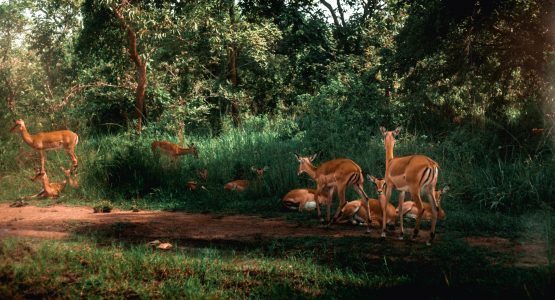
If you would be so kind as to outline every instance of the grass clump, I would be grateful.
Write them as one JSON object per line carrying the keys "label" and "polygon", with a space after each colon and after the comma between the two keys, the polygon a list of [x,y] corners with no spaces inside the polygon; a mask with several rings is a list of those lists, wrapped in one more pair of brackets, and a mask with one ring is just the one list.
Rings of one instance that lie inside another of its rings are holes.
{"label": "grass clump", "polygon": [[113,208],[113,204],[108,200],[103,200],[99,202],[93,207],[94,214],[95,213],[109,213],[111,212]]}

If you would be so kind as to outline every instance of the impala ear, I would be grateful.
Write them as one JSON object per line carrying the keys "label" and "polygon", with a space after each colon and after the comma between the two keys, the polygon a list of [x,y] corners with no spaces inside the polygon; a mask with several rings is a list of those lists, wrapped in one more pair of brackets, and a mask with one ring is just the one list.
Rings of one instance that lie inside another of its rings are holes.
{"label": "impala ear", "polygon": [[445,186],[441,191],[441,193],[447,193],[449,190],[449,186]]}
{"label": "impala ear", "polygon": [[399,126],[392,132],[396,135],[398,135],[400,132],[402,128],[402,126]]}
{"label": "impala ear", "polygon": [[298,161],[301,162],[301,160],[300,156],[296,153],[294,153],[295,156]]}
{"label": "impala ear", "polygon": [[269,168],[269,166],[264,166],[263,171],[267,171]]}
{"label": "impala ear", "polygon": [[381,126],[379,128],[383,136],[385,136],[385,135],[387,131],[385,127]]}
{"label": "impala ear", "polygon": [[253,166],[251,166],[251,171],[256,172],[257,169]]}
{"label": "impala ear", "polygon": [[309,161],[311,161],[311,162],[315,160],[318,155],[318,153],[315,153],[315,154],[310,157],[309,156]]}
{"label": "impala ear", "polygon": [[367,175],[367,179],[375,183],[375,182],[377,179],[377,178],[371,175]]}

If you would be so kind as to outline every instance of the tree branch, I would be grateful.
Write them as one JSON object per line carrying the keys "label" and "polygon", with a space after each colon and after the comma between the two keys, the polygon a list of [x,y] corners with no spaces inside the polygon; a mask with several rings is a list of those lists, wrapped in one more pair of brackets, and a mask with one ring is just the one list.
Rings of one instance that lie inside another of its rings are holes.
{"label": "tree branch", "polygon": [[343,29],[346,25],[346,24],[344,16],[344,11],[341,5],[341,0],[337,0],[337,9],[339,13]]}
{"label": "tree branch", "polygon": [[319,0],[321,4],[325,6],[330,12],[333,19],[334,23],[337,28],[341,28],[341,26],[338,19],[336,14],[333,8],[330,3],[329,3],[325,0]]}

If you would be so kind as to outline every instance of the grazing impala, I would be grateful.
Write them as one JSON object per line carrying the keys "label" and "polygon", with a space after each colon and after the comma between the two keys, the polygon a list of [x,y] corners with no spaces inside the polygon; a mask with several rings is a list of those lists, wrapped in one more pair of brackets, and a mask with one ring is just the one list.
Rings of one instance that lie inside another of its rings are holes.
{"label": "grazing impala", "polygon": [[[395,141],[394,136],[399,134],[401,127],[397,127],[394,131],[387,131],[384,127],[380,127],[380,131],[384,137],[384,141],[386,156],[386,169],[385,173],[386,187],[386,197],[381,203],[382,209],[389,203],[393,188],[400,191],[399,200],[399,207],[403,207],[405,192],[410,192],[414,200],[415,205],[420,213],[417,216],[413,236],[413,240],[418,234],[423,212],[422,200],[420,194],[423,189],[426,193],[431,205],[432,217],[432,222],[430,234],[430,239],[426,242],[429,246],[434,239],[437,216],[436,208],[438,203],[433,192],[437,184],[439,164],[427,156],[421,155],[414,155],[398,157],[394,157],[393,152]],[[403,218],[400,216],[400,239],[403,239],[404,232],[403,223]],[[385,238],[385,224],[382,224],[382,238]],[[385,217],[385,210],[382,215]]]}
{"label": "grazing impala", "polygon": [[58,198],[60,194],[66,186],[67,181],[58,182],[50,183],[49,179],[46,172],[37,171],[36,175],[30,180],[34,181],[38,179],[42,181],[43,188],[40,192],[34,195],[26,197],[29,198],[46,198],[44,197],[53,198]]}
{"label": "grazing impala", "polygon": [[75,189],[79,188],[79,184],[76,178],[72,176],[71,171],[70,169],[66,169],[62,167],[59,168],[63,171],[67,181],[71,187]]}
{"label": "grazing impala", "polygon": [[[373,176],[367,176],[368,179],[375,184],[377,195],[378,193],[378,199],[368,199],[368,205],[370,209],[371,220],[373,225],[381,226],[383,218],[380,202],[385,197],[383,192],[385,185],[385,179],[379,179]],[[367,214],[365,206],[363,205],[364,201],[360,199],[358,200],[350,201],[342,209],[338,222],[350,221],[354,224],[359,223],[364,223],[366,214]],[[394,224],[396,219],[396,209],[392,204],[388,203],[386,211],[386,224]]]}
{"label": "grazing impala", "polygon": [[27,144],[38,152],[40,157],[41,165],[40,173],[45,173],[45,150],[49,150],[63,148],[70,157],[72,162],[71,173],[75,172],[78,164],[77,158],[74,151],[78,141],[78,135],[70,130],[66,130],[47,132],[42,132],[32,135],[27,130],[24,122],[22,119],[15,121],[15,125],[9,130],[12,132],[19,130],[23,139]]}
{"label": "grazing impala", "polygon": [[[297,208],[300,213],[304,210],[311,210],[316,209],[316,203],[314,197],[316,190],[314,189],[295,189],[290,191],[282,198],[282,202],[284,207],[297,210]],[[322,191],[319,196],[320,205],[324,204],[327,205],[327,203],[331,201],[331,197],[324,191]]]}
{"label": "grazing impala", "polygon": [[[419,211],[416,205],[413,201],[405,201],[403,204],[401,216],[406,216],[415,219]],[[438,191],[434,191],[435,197],[438,203],[437,217],[440,219],[445,219],[445,212],[441,206],[441,197],[443,194],[448,192],[449,188],[450,187],[446,186],[444,188]],[[422,218],[426,220],[431,220],[432,214],[431,207],[429,203],[423,202],[423,208],[424,212]]]}
{"label": "grazing impala", "polygon": [[186,148],[182,148],[175,144],[168,141],[155,141],[151,143],[151,148],[152,152],[156,155],[159,153],[170,156],[174,161],[177,160],[177,157],[182,155],[189,154],[193,155],[194,157],[198,159],[198,151],[196,146],[193,142],[190,147]]}
{"label": "grazing impala", "polygon": [[[367,232],[370,232],[370,213],[367,202],[368,198],[364,191],[363,186],[364,179],[361,168],[353,161],[349,159],[336,159],[325,162],[316,168],[311,162],[316,158],[317,154],[307,157],[303,157],[296,154],[295,155],[300,164],[298,170],[298,174],[307,173],[317,184],[315,198],[317,203],[316,207],[318,216],[321,219],[319,196],[324,190],[329,190],[329,196],[332,198],[336,189],[337,191],[340,203],[333,218],[333,222],[335,222],[341,210],[346,203],[345,198],[345,190],[351,184],[355,190],[365,201],[364,205],[368,213],[365,218],[367,222]],[[326,216],[327,226],[331,225],[330,218],[331,201],[327,202]]]}
{"label": "grazing impala", "polygon": [[[240,180],[234,180],[229,182],[224,185],[224,189],[227,190],[233,190],[241,192],[248,188],[253,182],[250,180],[238,179]],[[263,179],[264,172],[270,168],[266,166],[262,168],[256,168],[253,166],[251,166],[251,170],[256,173],[257,177],[256,181],[259,181]]]}

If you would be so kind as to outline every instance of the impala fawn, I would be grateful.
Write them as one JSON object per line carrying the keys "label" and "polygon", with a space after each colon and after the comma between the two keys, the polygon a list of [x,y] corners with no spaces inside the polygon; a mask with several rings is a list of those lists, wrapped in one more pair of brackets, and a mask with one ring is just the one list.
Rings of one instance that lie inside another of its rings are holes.
{"label": "impala fawn", "polygon": [[[304,210],[310,211],[316,209],[316,202],[314,198],[316,191],[315,189],[295,189],[290,191],[282,198],[282,202],[285,207],[292,210],[298,210],[300,213]],[[320,205],[327,205],[331,200],[327,192],[324,191],[319,194],[319,201]]]}
{"label": "impala fawn", "polygon": [[66,178],[67,182],[70,186],[71,187],[75,189],[79,188],[79,184],[77,180],[73,175],[72,177],[71,171],[70,169],[66,169],[62,167],[60,167]]}
{"label": "impala fawn", "polygon": [[[349,221],[355,224],[360,224],[364,223],[367,212],[362,199],[350,201],[343,207],[338,221],[340,223]],[[385,184],[385,180],[371,176],[367,176],[368,179],[375,184],[376,191],[378,195],[378,199],[368,199],[368,205],[370,209],[371,220],[373,225],[381,226],[383,218],[380,201],[383,201],[385,196],[383,192]],[[388,203],[386,210],[386,224],[394,224],[396,219],[396,212],[395,208],[392,204]]]}
{"label": "impala fawn", "polygon": [[[206,187],[200,184],[196,181],[195,180],[191,180],[186,183],[186,187],[187,187],[189,191],[193,191],[198,189],[198,187],[203,188],[201,189],[207,190]],[[207,181],[208,174],[208,170],[206,169],[201,169],[197,170],[197,176],[205,182]]]}
{"label": "impala fawn", "polygon": [[46,198],[44,197],[53,198],[58,198],[60,194],[66,186],[67,182],[66,180],[61,182],[57,182],[51,183],[46,173],[47,172],[41,172],[37,170],[37,174],[30,180],[34,181],[38,179],[41,181],[43,188],[40,192],[34,195],[25,198]]}
{"label": "impala fawn", "polygon": [[264,172],[268,170],[269,168],[270,167],[266,166],[262,168],[256,168],[253,166],[251,166],[251,171],[255,172],[257,177],[256,180],[257,181],[240,179],[238,180],[234,180],[229,182],[224,185],[224,189],[227,190],[233,190],[241,192],[248,188],[250,186],[255,182],[259,182],[263,180]]}
{"label": "impala fawn", "polygon": [[[419,211],[417,205],[412,201],[405,201],[403,204],[401,216],[406,216],[415,220],[418,215]],[[450,187],[446,186],[440,190],[434,191],[435,197],[438,203],[437,209],[437,219],[445,219],[445,212],[441,205],[441,199],[442,195],[448,192],[449,188]],[[432,214],[431,207],[429,203],[424,202],[422,206],[424,211],[422,217],[422,219],[428,220],[432,220]]]}

